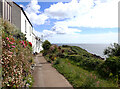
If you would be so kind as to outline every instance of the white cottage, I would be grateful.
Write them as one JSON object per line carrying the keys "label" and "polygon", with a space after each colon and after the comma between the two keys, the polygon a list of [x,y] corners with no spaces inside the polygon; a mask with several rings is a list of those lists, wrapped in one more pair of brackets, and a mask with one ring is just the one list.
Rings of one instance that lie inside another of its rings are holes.
{"label": "white cottage", "polygon": [[26,37],[28,41],[32,43],[32,35],[33,27],[31,23],[23,9],[23,8],[18,5],[14,2],[13,1],[12,14],[14,18],[12,18],[12,23],[19,28],[20,28],[21,32],[27,35],[26,36]]}
{"label": "white cottage", "polygon": [[33,49],[34,54],[35,52],[39,53],[42,49],[42,42],[40,38],[36,36],[33,32],[33,27],[31,23],[23,9],[23,8],[18,5],[14,2],[11,1],[13,0],[0,0],[0,18],[4,18],[3,19],[8,21],[13,24],[24,34],[26,34],[26,37],[28,41],[32,43]]}

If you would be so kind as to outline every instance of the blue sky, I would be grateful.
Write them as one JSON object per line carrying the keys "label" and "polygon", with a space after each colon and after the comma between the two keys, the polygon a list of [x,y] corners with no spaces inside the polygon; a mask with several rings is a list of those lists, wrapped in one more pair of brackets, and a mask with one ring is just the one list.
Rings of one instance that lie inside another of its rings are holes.
{"label": "blue sky", "polygon": [[34,27],[34,32],[37,36],[41,37],[42,34],[44,36],[44,40],[47,39],[51,42],[54,43],[111,43],[118,42],[118,20],[117,22],[118,16],[118,0],[84,0],[76,1],[78,0],[73,0],[69,2],[40,2],[40,0],[32,0],[29,2],[15,2],[19,5],[24,9],[28,17],[32,23]]}

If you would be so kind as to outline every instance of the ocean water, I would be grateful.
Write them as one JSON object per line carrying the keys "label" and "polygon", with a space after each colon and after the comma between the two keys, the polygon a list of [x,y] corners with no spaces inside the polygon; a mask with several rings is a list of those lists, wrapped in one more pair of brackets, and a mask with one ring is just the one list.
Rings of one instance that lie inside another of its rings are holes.
{"label": "ocean water", "polygon": [[110,46],[110,44],[57,44],[55,45],[62,46],[63,45],[76,46],[80,47],[93,54],[95,54],[103,58],[104,58],[108,57],[103,54],[105,53],[103,53],[106,48]]}

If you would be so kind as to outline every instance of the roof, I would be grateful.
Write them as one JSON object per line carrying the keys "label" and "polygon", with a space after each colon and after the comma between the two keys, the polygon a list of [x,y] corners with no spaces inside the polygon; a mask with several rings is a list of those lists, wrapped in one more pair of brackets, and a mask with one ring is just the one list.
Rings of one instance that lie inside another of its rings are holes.
{"label": "roof", "polygon": [[22,11],[25,16],[32,27],[33,27],[32,23],[30,21],[27,16],[22,7],[21,7],[17,4],[14,2],[13,3],[19,7]]}
{"label": "roof", "polygon": [[32,33],[36,38],[36,36],[32,31]]}

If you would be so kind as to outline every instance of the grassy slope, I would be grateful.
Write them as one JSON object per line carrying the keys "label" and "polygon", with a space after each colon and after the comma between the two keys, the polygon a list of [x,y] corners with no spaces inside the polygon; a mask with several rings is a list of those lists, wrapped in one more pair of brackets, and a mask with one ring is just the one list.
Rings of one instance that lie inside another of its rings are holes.
{"label": "grassy slope", "polygon": [[[64,75],[67,79],[73,86],[74,87],[116,87],[117,85],[114,81],[114,84],[111,78],[111,80],[101,78],[96,72],[97,71],[92,71],[86,70],[79,66],[79,67],[76,65],[74,65],[73,61],[69,60],[69,58],[57,58],[57,60],[56,64],[53,65],[53,67],[55,67],[60,73]],[[83,57],[84,58],[97,59],[91,55],[93,54],[88,53],[87,51],[75,46],[70,46],[72,47],[63,47],[61,48],[65,50],[64,54],[67,55],[71,56],[72,55],[78,55]]]}
{"label": "grassy slope", "polygon": [[113,87],[118,86],[110,80],[103,79],[98,76],[94,71],[90,72],[80,67],[78,67],[70,63],[71,62],[67,59],[59,59],[59,64],[53,65],[53,67],[55,67],[60,73],[64,75],[69,82],[74,86],[72,87]]}

